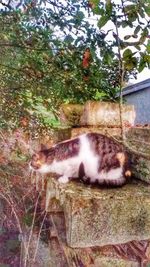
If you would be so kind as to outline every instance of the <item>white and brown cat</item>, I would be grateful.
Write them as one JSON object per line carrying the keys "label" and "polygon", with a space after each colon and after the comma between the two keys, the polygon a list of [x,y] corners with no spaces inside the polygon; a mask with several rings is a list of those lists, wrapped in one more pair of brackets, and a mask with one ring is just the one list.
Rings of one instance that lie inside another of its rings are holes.
{"label": "white and brown cat", "polygon": [[44,148],[40,151],[32,156],[30,166],[32,169],[41,173],[55,173],[59,175],[58,181],[61,183],[67,183],[70,179],[77,178],[81,179],[86,182],[91,183],[89,184],[97,183],[101,185],[116,186],[121,186],[126,183],[126,182],[131,175],[131,172],[129,168],[129,160],[127,152],[124,150],[123,146],[116,142],[112,139],[101,134],[95,133],[88,133],[79,136],[73,139],[68,140],[57,144],[48,149]]}

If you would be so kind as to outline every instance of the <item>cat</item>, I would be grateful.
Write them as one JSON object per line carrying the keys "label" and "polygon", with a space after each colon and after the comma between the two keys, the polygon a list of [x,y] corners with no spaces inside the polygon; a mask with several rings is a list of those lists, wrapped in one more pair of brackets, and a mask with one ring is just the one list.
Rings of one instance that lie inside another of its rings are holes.
{"label": "cat", "polygon": [[30,168],[41,173],[55,173],[60,176],[58,180],[61,183],[67,183],[70,179],[77,178],[82,180],[91,184],[96,183],[101,185],[114,186],[121,186],[125,184],[130,176],[131,176],[131,172],[129,168],[129,158],[127,153],[121,144],[106,136],[98,133],[86,133],[88,134],[83,134],[73,139],[66,140],[55,145],[48,149],[47,148],[43,148],[37,153],[33,155],[30,164]]}

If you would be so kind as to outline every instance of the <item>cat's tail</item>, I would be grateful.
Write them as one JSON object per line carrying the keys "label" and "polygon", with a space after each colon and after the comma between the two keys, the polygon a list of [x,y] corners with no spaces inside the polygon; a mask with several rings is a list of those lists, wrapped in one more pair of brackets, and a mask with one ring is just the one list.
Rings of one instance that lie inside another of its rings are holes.
{"label": "cat's tail", "polygon": [[131,167],[131,162],[129,154],[126,152],[125,153],[125,162],[123,168],[124,177],[125,177],[127,181],[130,180],[131,176],[132,176]]}
{"label": "cat's tail", "polygon": [[121,152],[120,151],[117,155],[117,158],[120,164],[120,165],[123,169],[123,177],[125,178],[126,182],[129,180],[132,175],[130,167],[131,163],[130,165],[130,158],[129,154],[125,151]]}

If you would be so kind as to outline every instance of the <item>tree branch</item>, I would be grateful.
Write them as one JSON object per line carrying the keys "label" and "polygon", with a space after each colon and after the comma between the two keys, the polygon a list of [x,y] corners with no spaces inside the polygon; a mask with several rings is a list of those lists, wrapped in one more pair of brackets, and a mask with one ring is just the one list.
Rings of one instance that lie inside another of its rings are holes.
{"label": "tree branch", "polygon": [[116,17],[115,27],[116,25],[116,34],[117,38],[116,38],[118,50],[119,64],[119,81],[120,79],[119,88],[119,98],[120,102],[119,100],[120,115],[121,131],[122,140],[125,141],[125,134],[123,120],[123,100],[122,91],[124,79],[124,67],[121,55],[121,48],[119,35],[117,19]]}
{"label": "tree branch", "polygon": [[33,234],[33,230],[35,222],[35,220],[37,212],[38,204],[40,196],[40,194],[39,192],[35,205],[34,212],[33,216],[32,223],[30,230],[29,236],[26,249],[25,254],[24,263],[24,267],[28,266],[27,265],[29,253],[29,251],[31,240]]}
{"label": "tree branch", "polygon": [[1,0],[0,3],[2,5],[10,10],[12,9],[11,5],[10,4],[11,0],[8,1],[8,3],[5,3]]}

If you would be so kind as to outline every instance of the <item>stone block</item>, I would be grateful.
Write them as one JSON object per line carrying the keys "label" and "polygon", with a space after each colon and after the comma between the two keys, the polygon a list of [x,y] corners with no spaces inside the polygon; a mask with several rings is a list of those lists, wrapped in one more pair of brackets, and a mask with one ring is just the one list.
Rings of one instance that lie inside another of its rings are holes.
{"label": "stone block", "polygon": [[[84,106],[84,108],[80,121],[80,126],[97,126],[116,127],[120,127],[121,125],[120,118],[120,114],[119,103],[100,102],[98,101],[87,101]],[[128,105],[124,104],[123,107],[122,114],[123,122],[125,126],[132,126],[134,125],[135,117],[135,110],[133,105]]]}
{"label": "stone block", "polygon": [[[135,128],[128,129],[130,130],[126,133],[126,141],[130,150],[131,160],[131,164],[132,172],[135,177],[144,181],[150,184],[150,128],[146,128],[142,127],[142,128],[135,127]],[[146,157],[142,156],[142,154],[145,154]],[[135,151],[136,153],[133,152]]]}
{"label": "stone block", "polygon": [[[80,127],[76,128],[72,128],[71,131],[71,137],[73,138],[81,134],[92,132],[94,132],[98,133],[103,134],[110,137],[110,136],[114,136],[119,137],[121,136],[121,128],[116,128],[100,127]],[[128,129],[129,128],[124,129],[127,131]]]}
{"label": "stone block", "polygon": [[62,206],[60,204],[59,199],[58,201],[55,197],[51,197],[53,198],[50,198],[50,202],[49,202],[47,207],[46,208],[47,212],[54,212],[52,213],[62,212],[63,210]]}
{"label": "stone block", "polygon": [[126,135],[127,141],[136,151],[144,153],[150,156],[150,128],[140,128],[132,127],[134,128],[130,128],[129,131],[127,131]]}
{"label": "stone block", "polygon": [[134,140],[148,142],[150,145],[150,127],[132,127],[134,128],[130,128],[130,131],[129,129],[127,137],[132,139]]}
{"label": "stone block", "polygon": [[[131,242],[124,245],[110,246],[101,247],[83,248],[72,248],[66,245],[65,230],[65,226],[64,217],[63,213],[50,213],[49,218],[49,222],[51,226],[44,235],[48,240],[47,245],[43,240],[43,236],[39,241],[36,259],[35,263],[31,262],[31,267],[45,267],[43,266],[52,267],[72,267],[76,266],[101,267],[139,267],[140,263],[146,263],[150,260],[148,253],[148,243],[144,241],[139,243],[135,242]],[[38,235],[34,234],[31,241],[30,246],[30,257],[32,260],[38,241]]]}
{"label": "stone block", "polygon": [[122,259],[110,258],[112,257],[108,258],[110,257],[106,258],[108,257],[100,257],[96,259],[93,266],[92,264],[90,267],[139,267],[139,263],[137,262],[129,261]]}
{"label": "stone block", "polygon": [[148,160],[140,156],[137,156],[133,154],[131,154],[131,163],[132,175],[134,175],[134,177],[141,180],[146,182],[146,183],[150,184],[150,160]]}
{"label": "stone block", "polygon": [[55,179],[49,179],[47,187],[47,208],[50,201],[51,191],[54,198],[54,191],[55,193],[55,198],[59,200],[65,214],[67,242],[70,247],[83,247],[102,246],[110,244],[116,244],[125,243],[134,240],[145,240],[150,239],[150,188],[140,182],[135,181],[135,182],[126,185],[121,188],[108,189],[100,188],[92,188],[79,182],[71,182],[65,185],[60,185]]}
{"label": "stone block", "polygon": [[39,138],[39,142],[40,144],[42,143],[49,146],[49,147],[56,143],[66,140],[71,138],[71,128],[67,127],[59,127],[61,128],[51,129],[50,132],[44,135],[43,135]]}
{"label": "stone block", "polygon": [[62,123],[63,124],[71,126],[79,126],[79,123],[81,115],[83,111],[84,106],[80,104],[62,104],[60,108],[60,120]]}

